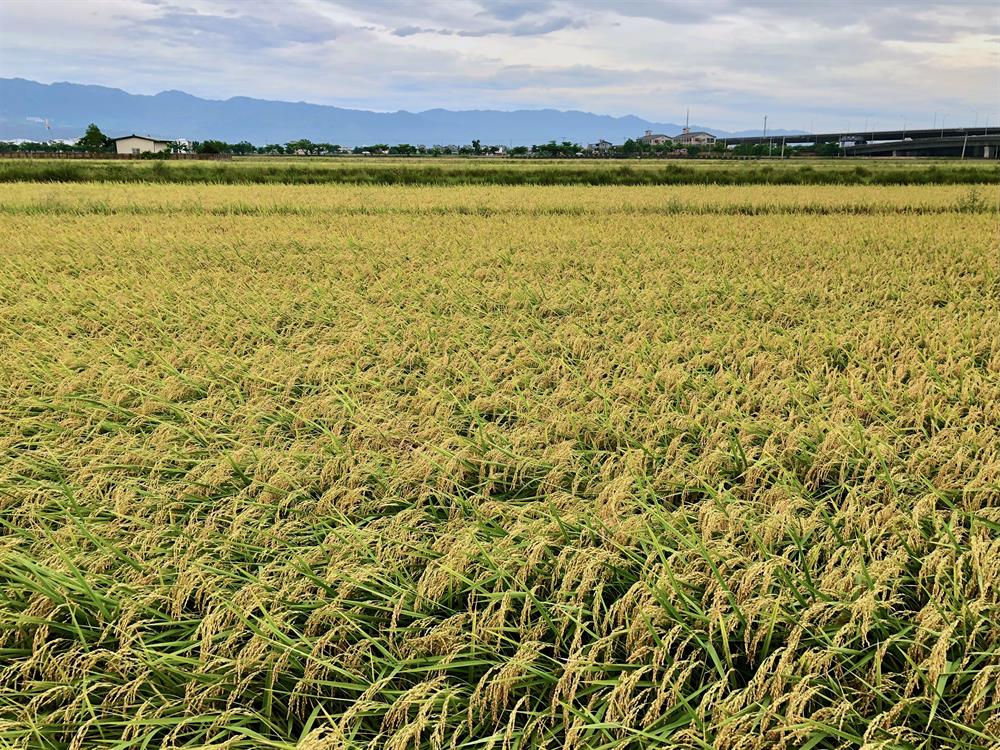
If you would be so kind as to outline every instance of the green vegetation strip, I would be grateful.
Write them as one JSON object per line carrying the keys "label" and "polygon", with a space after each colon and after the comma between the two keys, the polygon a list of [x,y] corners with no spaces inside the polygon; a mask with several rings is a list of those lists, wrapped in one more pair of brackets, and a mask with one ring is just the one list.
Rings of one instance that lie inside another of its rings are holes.
{"label": "green vegetation strip", "polygon": [[835,162],[798,165],[678,165],[653,166],[598,163],[590,167],[575,163],[553,164],[541,170],[529,164],[472,164],[468,166],[390,165],[351,166],[296,164],[170,164],[163,162],[116,163],[46,160],[19,160],[0,164],[0,182],[32,181],[47,182],[131,182],[241,184],[366,184],[389,185],[761,185],[863,185],[1000,184],[1000,167],[994,164],[861,164],[847,168]]}
{"label": "green vegetation strip", "polygon": [[318,217],[327,216],[395,216],[458,215],[482,217],[603,216],[660,216],[679,215],[702,216],[718,215],[739,216],[800,215],[936,215],[953,213],[1000,214],[1000,206],[986,202],[978,192],[971,192],[950,205],[894,205],[886,203],[820,204],[699,204],[680,202],[668,202],[658,206],[636,206],[595,209],[585,206],[547,207],[443,206],[421,207],[402,207],[389,205],[357,206],[313,206],[233,204],[217,206],[186,205],[182,206],[130,204],[114,205],[98,202],[81,204],[21,205],[0,205],[0,215],[105,216],[247,216],[251,217],[284,216]]}

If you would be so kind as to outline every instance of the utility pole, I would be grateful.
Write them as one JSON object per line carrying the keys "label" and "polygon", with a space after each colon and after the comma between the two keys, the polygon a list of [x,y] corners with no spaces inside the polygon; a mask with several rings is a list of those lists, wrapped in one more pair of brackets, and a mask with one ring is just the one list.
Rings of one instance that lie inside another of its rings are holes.
{"label": "utility pole", "polygon": [[786,136],[783,136],[782,141],[780,158],[784,160],[785,144]]}
{"label": "utility pole", "polygon": [[762,141],[767,138],[767,122],[768,116],[766,115],[765,114],[764,119]]}
{"label": "utility pole", "polygon": [[968,132],[966,132],[965,135],[961,157],[962,160],[966,159],[965,158],[967,144],[968,138]]}
{"label": "utility pole", "polygon": [[942,120],[941,131],[940,135],[943,139],[943,132],[945,128],[945,123],[947,115],[945,113],[942,117]]}

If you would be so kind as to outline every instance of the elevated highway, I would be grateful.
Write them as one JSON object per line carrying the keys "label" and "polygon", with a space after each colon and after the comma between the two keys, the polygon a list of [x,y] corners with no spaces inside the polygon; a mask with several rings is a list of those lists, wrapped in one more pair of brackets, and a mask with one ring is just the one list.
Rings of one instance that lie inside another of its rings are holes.
{"label": "elevated highway", "polygon": [[1000,132],[995,135],[966,135],[865,143],[844,147],[845,154],[849,156],[945,156],[994,159],[1000,158]]}
{"label": "elevated highway", "polygon": [[884,141],[898,141],[936,139],[973,137],[980,136],[1000,136],[1000,127],[990,127],[964,128],[966,127],[870,131],[845,131],[833,133],[816,133],[768,135],[728,138],[718,138],[724,144],[733,146],[738,145],[781,144],[783,142],[788,145],[822,143],[858,143]]}

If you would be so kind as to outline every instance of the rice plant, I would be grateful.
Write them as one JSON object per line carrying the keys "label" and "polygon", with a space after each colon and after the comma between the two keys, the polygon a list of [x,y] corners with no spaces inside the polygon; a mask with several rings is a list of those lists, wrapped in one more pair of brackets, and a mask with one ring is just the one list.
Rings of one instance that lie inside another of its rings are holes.
{"label": "rice plant", "polygon": [[994,188],[972,204],[964,187],[434,187],[19,184],[0,192],[0,746],[14,748],[444,749],[585,748],[922,748],[996,748],[1000,727],[1000,251]]}

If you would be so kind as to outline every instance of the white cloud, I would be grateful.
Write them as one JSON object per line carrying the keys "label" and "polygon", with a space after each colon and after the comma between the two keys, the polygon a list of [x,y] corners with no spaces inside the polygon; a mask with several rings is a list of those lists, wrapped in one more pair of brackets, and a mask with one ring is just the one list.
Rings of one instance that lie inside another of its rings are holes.
{"label": "white cloud", "polygon": [[378,109],[559,107],[676,121],[689,105],[698,123],[729,129],[752,128],[766,111],[777,128],[842,127],[847,118],[930,121],[935,112],[948,112],[950,123],[1000,115],[1000,11],[990,2],[785,2],[781,0],[627,0],[617,4],[594,0],[457,0],[419,3],[370,0],[289,0],[246,3],[235,0],[47,0],[4,0],[0,5],[0,75],[110,85],[145,94],[172,88],[215,98],[243,95]]}

